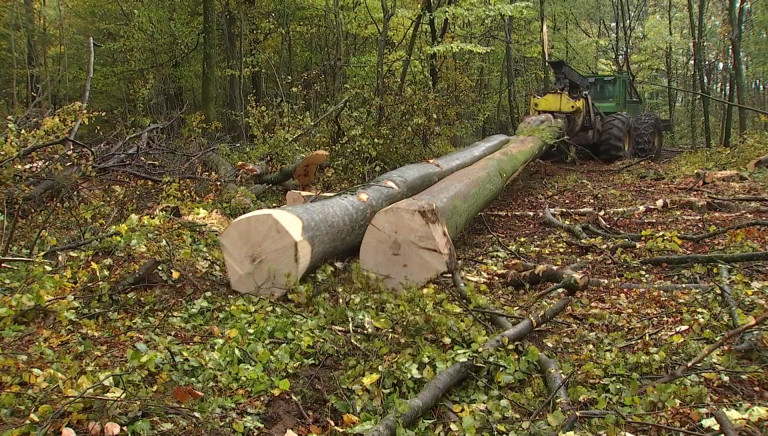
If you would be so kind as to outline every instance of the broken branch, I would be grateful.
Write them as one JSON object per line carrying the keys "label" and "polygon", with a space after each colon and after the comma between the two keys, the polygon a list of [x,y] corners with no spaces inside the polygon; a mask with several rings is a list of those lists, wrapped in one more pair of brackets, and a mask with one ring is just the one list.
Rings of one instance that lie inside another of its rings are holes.
{"label": "broken branch", "polygon": [[733,254],[698,254],[675,256],[664,256],[642,259],[639,263],[653,265],[661,265],[665,264],[672,265],[680,265],[694,263],[704,264],[707,263],[733,263],[757,261],[763,261],[768,260],[768,252],[762,252],[739,253]]}
{"label": "broken branch", "polygon": [[764,322],[768,317],[768,311],[757,318],[739,327],[728,332],[717,341],[705,349],[689,362],[679,366],[676,370],[657,380],[650,385],[658,383],[667,383],[686,376],[686,372],[694,366],[700,363],[708,356],[716,350],[723,346],[727,341],[734,337],[739,335],[745,331]]}

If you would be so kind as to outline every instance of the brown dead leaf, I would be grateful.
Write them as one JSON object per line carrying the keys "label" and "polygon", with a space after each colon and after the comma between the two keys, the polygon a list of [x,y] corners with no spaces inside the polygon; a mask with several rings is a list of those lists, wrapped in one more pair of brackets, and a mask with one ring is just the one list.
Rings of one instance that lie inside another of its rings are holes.
{"label": "brown dead leaf", "polygon": [[76,436],[76,432],[72,429],[68,427],[63,427],[61,430],[61,436]]}
{"label": "brown dead leaf", "polygon": [[353,427],[358,424],[360,423],[360,419],[354,415],[350,414],[344,414],[343,416],[343,420],[342,427],[344,428],[348,428]]}
{"label": "brown dead leaf", "polygon": [[181,403],[185,403],[191,399],[195,399],[200,398],[204,396],[204,394],[191,388],[176,386],[172,391],[172,397]]}
{"label": "brown dead leaf", "polygon": [[119,424],[112,422],[108,422],[104,427],[104,435],[109,436],[116,436],[120,434],[121,430],[121,428]]}
{"label": "brown dead leaf", "polygon": [[323,433],[323,429],[321,427],[314,425],[310,425],[309,429],[311,433],[320,435],[321,434]]}

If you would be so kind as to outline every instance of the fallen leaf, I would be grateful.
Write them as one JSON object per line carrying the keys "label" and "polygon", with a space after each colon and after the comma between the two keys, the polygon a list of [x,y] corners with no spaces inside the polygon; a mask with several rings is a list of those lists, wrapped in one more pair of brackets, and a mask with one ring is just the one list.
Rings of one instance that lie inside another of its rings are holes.
{"label": "fallen leaf", "polygon": [[321,427],[314,425],[310,425],[309,429],[310,431],[310,433],[317,434],[319,434],[318,435],[323,433],[323,429]]}
{"label": "fallen leaf", "polygon": [[63,427],[61,430],[61,436],[76,436],[76,432],[72,429],[68,427]]}
{"label": "fallen leaf", "polygon": [[173,398],[182,403],[189,401],[191,399],[195,399],[200,398],[204,396],[204,394],[191,388],[177,386],[172,390],[172,394]]}
{"label": "fallen leaf", "polygon": [[285,434],[284,436],[299,436],[295,432],[289,429],[288,429]]}
{"label": "fallen leaf", "polygon": [[347,428],[352,427],[360,423],[360,419],[354,415],[350,414],[344,414],[343,417],[343,421],[342,426],[343,428]]}
{"label": "fallen leaf", "polygon": [[370,374],[366,376],[362,379],[362,382],[364,386],[368,386],[376,382],[380,378],[380,374],[376,373],[372,374]]}
{"label": "fallen leaf", "polygon": [[121,429],[119,424],[112,422],[108,422],[104,427],[104,435],[109,436],[116,436],[120,433]]}
{"label": "fallen leaf", "polygon": [[172,397],[181,403],[183,403],[187,401],[191,398],[186,388],[182,387],[175,387],[172,391]]}

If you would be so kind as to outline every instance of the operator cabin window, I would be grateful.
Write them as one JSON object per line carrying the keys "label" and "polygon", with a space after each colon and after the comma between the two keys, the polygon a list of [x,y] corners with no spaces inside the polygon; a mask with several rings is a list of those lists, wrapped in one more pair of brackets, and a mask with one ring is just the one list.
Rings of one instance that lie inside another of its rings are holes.
{"label": "operator cabin window", "polygon": [[591,88],[594,92],[593,93],[593,97],[595,101],[612,101],[614,94],[614,85],[613,80],[609,79],[605,79],[601,80],[596,80],[594,84],[592,84]]}

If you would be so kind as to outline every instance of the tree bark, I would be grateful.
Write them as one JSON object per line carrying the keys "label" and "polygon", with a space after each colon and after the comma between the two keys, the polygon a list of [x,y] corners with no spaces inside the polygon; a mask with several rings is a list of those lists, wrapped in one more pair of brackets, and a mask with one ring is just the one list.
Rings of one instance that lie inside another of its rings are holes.
{"label": "tree bark", "polygon": [[672,49],[673,33],[672,28],[673,4],[672,0],[667,0],[667,10],[668,32],[667,37],[668,39],[665,56],[665,70],[667,82],[667,99],[670,122],[674,127],[674,115],[677,96],[672,87],[673,85],[673,73],[672,58],[673,54]]}
{"label": "tree bark", "polygon": [[692,41],[694,68],[694,73],[698,80],[698,85],[699,91],[702,95],[702,106],[703,112],[705,143],[707,148],[711,147],[712,141],[710,119],[710,110],[709,90],[706,81],[704,71],[704,64],[702,45],[704,19],[704,15],[706,7],[706,0],[699,0],[698,11],[698,27],[695,22],[694,17],[694,13],[693,0],[688,0],[688,11]]}
{"label": "tree bark", "polygon": [[729,22],[731,26],[731,38],[732,69],[733,85],[735,89],[736,99],[739,105],[738,114],[739,118],[738,129],[738,137],[740,142],[746,130],[746,110],[743,106],[745,105],[745,85],[744,70],[741,49],[744,21],[744,0],[728,0],[728,4]]}
{"label": "tree bark", "polygon": [[[402,94],[404,90],[408,71],[409,69],[415,44],[418,38],[419,31],[424,14],[424,9],[421,9],[416,18],[411,36],[406,52],[406,57],[403,62],[398,89],[398,93]],[[425,2],[425,9],[428,2]]]}
{"label": "tree bark", "polygon": [[382,279],[384,284],[393,289],[424,283],[453,268],[456,261],[455,249],[452,241],[469,223],[472,219],[498,196],[507,184],[530,162],[546,150],[547,144],[537,137],[515,137],[503,149],[448,177],[419,194],[388,207],[377,214],[368,227],[360,251],[360,263],[362,268],[373,273]]}
{"label": "tree bark", "polygon": [[642,259],[639,263],[654,265],[661,265],[665,264],[672,265],[680,265],[694,263],[706,264],[713,263],[731,263],[757,261],[764,261],[768,260],[768,252],[764,251],[762,252],[754,252],[731,254],[698,254],[675,256],[664,256]]}
{"label": "tree bark", "polygon": [[39,79],[38,60],[36,37],[35,11],[34,0],[24,0],[25,14],[26,50],[27,50],[26,57],[28,77],[27,80],[27,103],[29,107],[33,106],[37,100],[39,91],[38,86]]}
{"label": "tree bark", "polygon": [[542,94],[549,92],[549,67],[547,63],[548,59],[548,39],[546,21],[546,17],[545,0],[539,0],[539,16],[541,36],[541,48],[542,46],[541,60],[543,77],[542,82]]}
{"label": "tree bark", "polygon": [[413,164],[389,172],[367,184],[356,187],[327,200],[279,209],[254,211],[233,221],[220,237],[226,265],[232,287],[239,292],[278,296],[284,295],[289,287],[309,271],[329,260],[354,253],[359,247],[371,218],[381,209],[423,191],[449,175],[472,164],[497,151],[509,142],[510,137],[496,134],[469,147],[428,162]]}
{"label": "tree bark", "polygon": [[203,51],[201,105],[204,113],[208,122],[215,121],[215,52],[216,48],[215,25],[215,7],[214,0],[203,0]]}
{"label": "tree bark", "polygon": [[507,17],[504,21],[505,45],[505,53],[504,57],[506,65],[506,78],[507,86],[506,90],[508,110],[508,128],[510,132],[514,132],[516,129],[517,112],[515,82],[515,74],[512,56],[512,21],[511,17]]}

